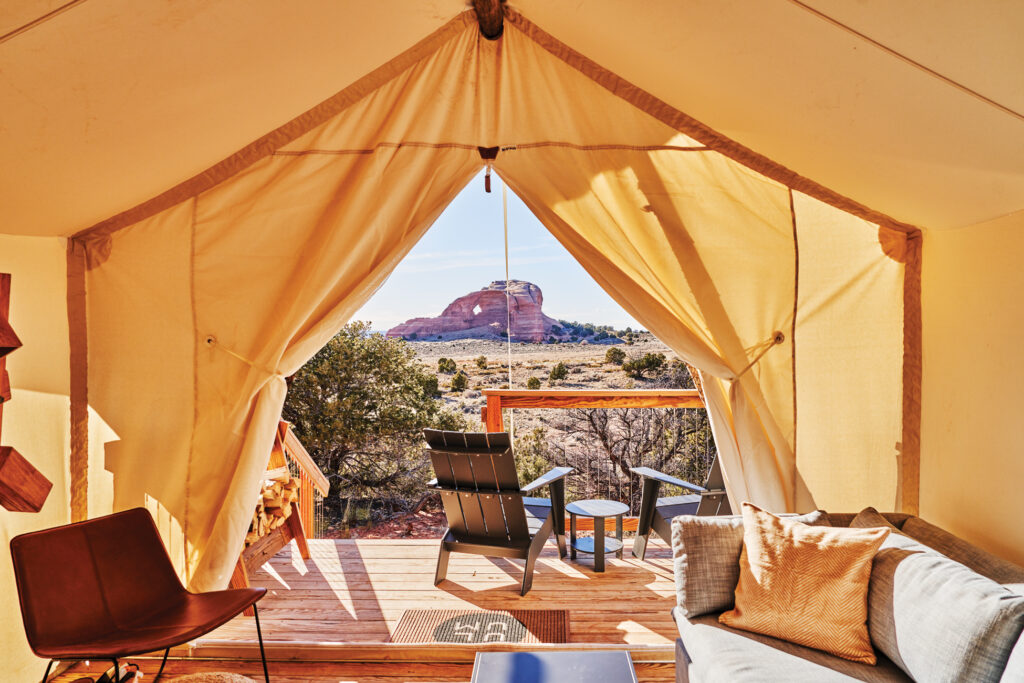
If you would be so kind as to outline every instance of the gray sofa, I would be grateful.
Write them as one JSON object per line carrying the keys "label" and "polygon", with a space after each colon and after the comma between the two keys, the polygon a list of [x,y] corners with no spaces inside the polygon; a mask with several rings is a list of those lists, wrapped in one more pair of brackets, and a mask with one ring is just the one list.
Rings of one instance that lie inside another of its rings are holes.
{"label": "gray sofa", "polygon": [[836,526],[875,526],[886,522],[895,527],[874,559],[869,588],[869,632],[879,660],[874,667],[769,637],[730,628],[718,623],[718,614],[731,607],[742,540],[742,517],[677,517],[673,522],[673,549],[678,603],[672,612],[680,633],[676,645],[676,680],[680,683],[745,682],[930,681],[1024,681],[1024,568],[996,557],[918,517],[885,513],[883,522],[872,508],[859,514],[817,512],[797,519],[806,523]]}

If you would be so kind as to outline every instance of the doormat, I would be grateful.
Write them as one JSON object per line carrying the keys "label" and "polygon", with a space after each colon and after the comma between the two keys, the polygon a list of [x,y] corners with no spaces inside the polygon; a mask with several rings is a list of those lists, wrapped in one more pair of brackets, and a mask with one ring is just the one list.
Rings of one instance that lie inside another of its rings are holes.
{"label": "doormat", "polygon": [[472,610],[415,610],[405,610],[390,641],[398,643],[463,643],[470,644],[493,643],[567,643],[569,632],[569,615],[567,610],[504,610],[494,611]]}

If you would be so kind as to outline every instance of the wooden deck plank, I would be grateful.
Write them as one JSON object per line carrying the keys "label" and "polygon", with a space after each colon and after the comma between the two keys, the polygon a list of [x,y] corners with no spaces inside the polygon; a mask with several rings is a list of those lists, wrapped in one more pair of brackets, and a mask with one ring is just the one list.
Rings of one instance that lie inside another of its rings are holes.
{"label": "wooden deck plank", "polygon": [[[404,680],[413,683],[444,682],[465,682],[471,679],[472,663],[374,662],[271,662],[268,667],[273,683],[337,683],[341,681],[356,683],[397,683]],[[247,676],[257,681],[262,681],[262,669],[259,660],[180,660],[170,659],[164,674],[170,677],[203,672],[227,672]],[[640,683],[658,683],[674,681],[674,665],[666,662],[636,662],[635,667]],[[97,676],[102,670],[102,663],[93,663],[88,666],[81,664],[51,679],[52,683],[70,683],[86,675]],[[147,674],[146,681],[159,666],[159,659],[132,658]]]}
{"label": "wooden deck plank", "polygon": [[[627,648],[642,660],[671,660],[676,630],[669,613],[675,601],[670,549],[657,538],[650,542],[647,562],[631,558],[628,538],[623,559],[607,556],[605,573],[593,573],[591,557],[582,554],[578,561],[559,560],[554,542],[549,542],[538,561],[532,589],[524,598],[517,594],[522,575],[522,561],[456,554],[451,557],[447,580],[435,587],[433,582],[438,546],[437,540],[309,540],[311,560],[303,561],[292,543],[251,575],[252,585],[266,587],[269,593],[259,604],[262,628],[269,651],[287,659],[304,652],[306,657],[351,659],[369,656],[371,644],[381,660],[394,659],[416,661],[418,647],[425,661],[431,661],[441,649],[449,659],[471,661],[476,646],[407,645],[387,642],[406,609],[565,609],[570,611],[570,648]],[[184,649],[194,656],[251,656],[255,643],[254,619],[240,616]]]}

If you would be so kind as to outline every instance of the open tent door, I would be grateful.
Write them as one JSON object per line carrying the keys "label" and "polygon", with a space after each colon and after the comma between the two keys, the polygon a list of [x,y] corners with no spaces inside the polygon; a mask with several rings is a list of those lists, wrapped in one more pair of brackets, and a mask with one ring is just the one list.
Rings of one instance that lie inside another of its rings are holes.
{"label": "open tent door", "polygon": [[[851,204],[859,218],[817,201],[839,199],[778,167],[750,168],[756,158],[600,70],[511,12],[500,41],[482,39],[473,13],[464,13],[406,53],[216,166],[158,197],[75,236],[69,250],[69,314],[72,320],[74,406],[93,405],[123,438],[109,450],[108,467],[115,475],[115,508],[129,507],[143,491],[158,499],[183,525],[189,581],[199,591],[226,585],[251,515],[250,496],[262,474],[285,396],[284,378],[305,363],[365,301],[483,163],[477,147],[500,147],[494,167],[599,283],[637,319],[701,370],[731,495],[783,511],[812,506],[810,491],[840,506],[857,499],[839,492],[854,469],[869,502],[890,507],[896,494],[892,446],[900,440],[901,348],[893,348],[902,319],[904,265],[881,252],[878,222],[900,254],[916,254],[904,237],[913,230]],[[797,424],[805,347],[810,371],[832,370],[807,379],[819,414]],[[856,438],[832,447],[830,418],[837,415],[857,426]],[[836,268],[808,268],[805,247],[814,256],[842,256]],[[863,351],[881,347],[865,369]],[[839,399],[827,403],[828,384],[835,384]],[[72,473],[85,446],[74,445]]]}

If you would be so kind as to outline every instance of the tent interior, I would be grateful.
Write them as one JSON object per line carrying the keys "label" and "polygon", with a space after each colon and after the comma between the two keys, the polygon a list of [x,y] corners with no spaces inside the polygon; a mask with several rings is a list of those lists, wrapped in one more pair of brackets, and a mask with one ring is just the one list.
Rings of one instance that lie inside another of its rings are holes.
{"label": "tent interior", "polygon": [[[17,0],[0,9],[0,205],[0,272],[12,273],[10,322],[25,346],[8,357],[13,399],[4,407],[0,444],[14,446],[55,484],[41,513],[0,512],[1,538],[145,504],[153,511],[183,578],[196,590],[224,587],[238,554],[285,395],[285,382],[358,310],[465,184],[489,164],[598,283],[635,318],[700,370],[730,497],[781,511],[882,509],[912,511],[1005,558],[1024,563],[1019,487],[1024,471],[1013,400],[1024,369],[1015,359],[1024,318],[1015,296],[1024,281],[1024,82],[1022,78],[1024,8],[1008,3],[852,4],[818,0],[623,3],[596,0],[581,7],[527,0],[508,6],[500,39],[482,37],[475,12],[456,0],[372,4],[320,1],[297,8],[269,1],[55,2]],[[14,617],[0,626],[8,666],[27,675],[38,666]],[[4,552],[0,580],[6,614],[18,613],[12,565]]]}

